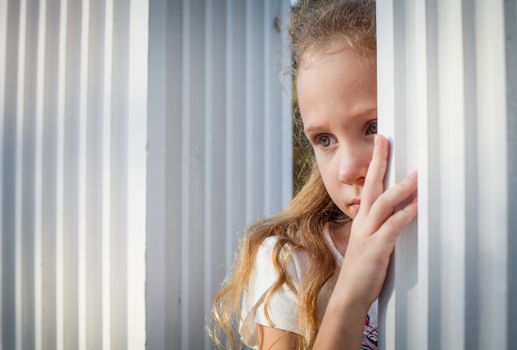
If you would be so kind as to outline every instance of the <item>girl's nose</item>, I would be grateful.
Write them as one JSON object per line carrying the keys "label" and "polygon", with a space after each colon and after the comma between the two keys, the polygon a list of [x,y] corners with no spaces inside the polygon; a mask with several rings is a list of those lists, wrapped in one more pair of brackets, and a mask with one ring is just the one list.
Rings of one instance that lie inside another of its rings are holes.
{"label": "girl's nose", "polygon": [[363,183],[366,175],[371,158],[371,151],[365,149],[352,147],[343,150],[339,160],[339,170],[338,177],[340,182],[351,185]]}

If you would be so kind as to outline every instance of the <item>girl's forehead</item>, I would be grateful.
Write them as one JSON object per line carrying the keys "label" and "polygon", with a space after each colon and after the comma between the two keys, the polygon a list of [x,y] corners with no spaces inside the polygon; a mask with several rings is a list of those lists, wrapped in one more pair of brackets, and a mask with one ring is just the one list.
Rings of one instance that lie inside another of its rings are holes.
{"label": "girl's forehead", "polygon": [[349,50],[341,50],[329,53],[312,55],[305,65],[299,68],[297,76],[297,89],[299,94],[306,92],[311,95],[318,94],[318,91],[327,89],[331,92],[345,92],[349,94],[360,91],[366,88],[369,90],[376,89],[376,68],[375,64],[363,61]]}
{"label": "girl's forehead", "polygon": [[335,46],[333,50],[327,50],[321,53],[314,52],[310,61],[299,70],[297,78],[297,91],[299,107],[304,123],[320,123],[326,119],[338,121],[353,121],[357,115],[371,114],[367,112],[375,109],[377,105],[376,92],[376,71],[375,66],[364,61],[348,48]]}
{"label": "girl's forehead", "polygon": [[347,38],[339,37],[335,37],[335,38],[309,46],[301,56],[298,70],[308,69],[313,65],[324,60],[332,59],[336,55],[343,54],[348,56],[356,61],[356,63],[361,65],[376,66],[376,57],[375,52],[365,52],[364,50]]}

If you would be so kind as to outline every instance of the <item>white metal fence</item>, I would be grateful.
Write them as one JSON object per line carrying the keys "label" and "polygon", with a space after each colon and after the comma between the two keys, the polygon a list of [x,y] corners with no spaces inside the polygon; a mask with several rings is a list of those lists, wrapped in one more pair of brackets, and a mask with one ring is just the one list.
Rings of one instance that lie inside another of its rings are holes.
{"label": "white metal fence", "polygon": [[[285,28],[290,9],[288,1],[273,0],[263,1],[248,0],[212,1],[151,1],[150,24],[149,135],[153,135],[149,142],[147,281],[147,344],[150,349],[201,349],[210,347],[205,330],[205,322],[210,309],[211,300],[234,256],[238,235],[252,219],[280,210],[291,198],[291,185],[290,59],[287,48]],[[281,73],[285,81],[280,86],[278,78]]]}
{"label": "white metal fence", "polygon": [[516,178],[517,145],[516,72],[517,9],[515,0],[503,1],[482,0],[472,1],[426,0],[389,1],[378,1],[378,44],[379,114],[381,131],[390,135],[394,141],[393,164],[390,183],[401,179],[414,168],[419,168],[419,223],[404,231],[397,245],[390,280],[381,300],[382,329],[381,340],[383,349],[516,349],[516,333],[511,330],[513,316],[517,310],[515,298],[517,291],[515,268],[517,248],[516,238]]}
{"label": "white metal fence", "polygon": [[146,142],[148,7],[147,1],[92,1],[0,1],[0,154],[2,158],[1,263],[1,339],[2,349],[31,349],[142,348],[145,343],[145,284]]}
{"label": "white metal fence", "polygon": [[278,83],[278,74],[291,63],[285,51],[285,27],[290,5],[284,1],[259,1],[33,0],[1,0],[0,7],[0,161],[1,289],[0,343],[2,349],[107,349],[111,348],[188,349],[210,348],[204,327],[211,299],[233,256],[237,235],[248,221],[281,208],[291,197],[290,76],[285,73],[284,92]]}
{"label": "white metal fence", "polygon": [[[57,349],[114,348],[187,349],[211,348],[204,330],[211,299],[232,259],[238,234],[253,218],[276,211],[291,198],[290,75],[283,73],[285,92],[277,82],[278,73],[289,66],[285,30],[289,9],[289,1],[141,0],[1,0],[0,5],[0,218],[1,236],[0,341],[2,349]],[[517,1],[382,0],[378,2],[379,112],[381,131],[393,137],[391,183],[419,168],[419,222],[404,232],[398,244],[387,287],[381,299],[381,347],[385,349],[470,349],[515,348],[517,333],[511,331],[512,315],[517,313],[517,275],[512,271],[517,265],[517,118],[516,113]]]}

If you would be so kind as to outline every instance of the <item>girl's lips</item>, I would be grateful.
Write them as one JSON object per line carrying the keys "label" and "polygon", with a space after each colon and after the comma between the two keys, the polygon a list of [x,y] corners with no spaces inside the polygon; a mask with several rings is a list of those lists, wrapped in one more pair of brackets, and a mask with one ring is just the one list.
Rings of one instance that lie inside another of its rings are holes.
{"label": "girl's lips", "polygon": [[354,212],[354,214],[357,214],[359,210],[360,206],[360,200],[356,200],[358,199],[351,201],[349,205],[350,207]]}

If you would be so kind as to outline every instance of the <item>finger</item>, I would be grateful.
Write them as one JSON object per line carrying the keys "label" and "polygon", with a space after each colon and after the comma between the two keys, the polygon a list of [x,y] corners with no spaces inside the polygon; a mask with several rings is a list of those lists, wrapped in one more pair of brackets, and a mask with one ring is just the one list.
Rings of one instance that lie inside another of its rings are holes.
{"label": "finger", "polygon": [[396,210],[394,209],[403,203],[403,202],[417,191],[417,172],[415,171],[401,182],[390,188],[376,199],[368,215],[368,224],[369,232],[375,232],[388,218]]}
{"label": "finger", "polygon": [[375,138],[375,144],[371,161],[369,165],[361,198],[361,207],[363,212],[368,213],[374,202],[384,191],[384,179],[386,172],[388,160],[389,147],[389,143],[382,135],[378,134]]}
{"label": "finger", "polygon": [[387,219],[376,233],[377,238],[385,243],[385,244],[394,245],[401,231],[416,217],[418,209],[417,198],[416,195],[413,200],[409,203],[402,209],[396,212]]}

